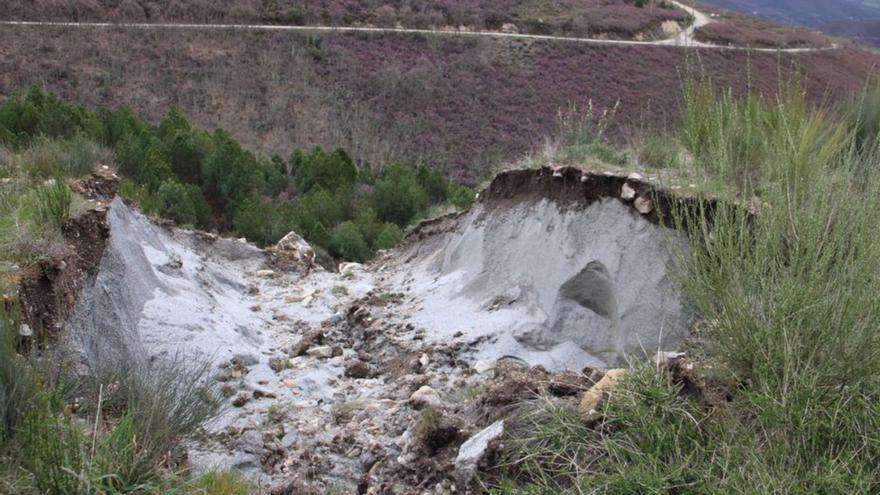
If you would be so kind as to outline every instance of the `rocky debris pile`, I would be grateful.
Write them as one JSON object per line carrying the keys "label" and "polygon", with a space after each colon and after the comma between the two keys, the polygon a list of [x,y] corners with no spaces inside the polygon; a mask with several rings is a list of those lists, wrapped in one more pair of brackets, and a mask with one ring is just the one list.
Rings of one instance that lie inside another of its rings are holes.
{"label": "rocky debris pile", "polygon": [[[658,198],[639,178],[599,177],[565,168],[554,179],[548,171],[514,173],[495,180],[484,200],[473,211],[426,223],[410,237],[411,244],[368,265],[342,264],[338,273],[318,269],[315,250],[292,232],[267,253],[245,242],[155,226],[123,206],[114,213],[114,255],[102,263],[103,278],[91,294],[84,316],[115,314],[83,326],[89,335],[116,336],[143,347],[142,356],[160,358],[177,349],[207,354],[228,406],[205,440],[189,446],[194,469],[236,469],[276,493],[440,494],[474,492],[474,474],[490,471],[523,402],[543,396],[597,413],[618,382],[615,373],[604,373],[614,318],[598,304],[571,305],[559,288],[599,258],[613,284],[628,353],[656,344],[658,320],[675,327],[685,317],[665,277],[665,235],[655,223],[662,199],[646,214],[634,203]],[[111,308],[103,294],[129,294],[132,303]],[[677,370],[683,381],[690,376],[685,365]]]}

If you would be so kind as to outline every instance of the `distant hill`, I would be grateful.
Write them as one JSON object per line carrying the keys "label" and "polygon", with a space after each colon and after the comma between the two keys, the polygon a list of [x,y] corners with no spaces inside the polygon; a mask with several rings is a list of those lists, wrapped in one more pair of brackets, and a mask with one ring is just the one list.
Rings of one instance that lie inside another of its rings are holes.
{"label": "distant hill", "polygon": [[880,0],[704,0],[704,4],[710,4],[763,18],[783,24],[811,27],[832,35],[855,39],[880,46]]}

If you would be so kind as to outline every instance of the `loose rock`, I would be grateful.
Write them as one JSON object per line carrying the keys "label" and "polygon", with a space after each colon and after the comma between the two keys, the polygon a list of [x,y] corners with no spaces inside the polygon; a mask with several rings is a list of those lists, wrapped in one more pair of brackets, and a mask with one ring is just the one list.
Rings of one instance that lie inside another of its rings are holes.
{"label": "loose rock", "polygon": [[316,346],[318,347],[313,347],[307,350],[306,354],[310,356],[325,359],[330,358],[334,356],[334,348],[330,346]]}
{"label": "loose rock", "polygon": [[653,202],[650,198],[645,197],[641,197],[635,200],[634,205],[636,209],[640,213],[644,215],[650,214],[654,209]]}
{"label": "loose rock", "polygon": [[250,400],[250,397],[244,393],[240,394],[232,401],[232,405],[235,407],[240,408],[247,404]]}
{"label": "loose rock", "polygon": [[346,366],[344,373],[346,377],[358,379],[363,379],[368,377],[370,373],[370,369],[368,365],[362,361],[354,361]]}
{"label": "loose rock", "polygon": [[295,232],[291,231],[272,248],[270,250],[275,256],[279,266],[286,270],[296,271],[305,275],[311,270],[315,263],[316,255],[312,247],[300,236]]}
{"label": "loose rock", "polygon": [[425,407],[429,407],[442,408],[443,403],[438,393],[434,389],[429,386],[423,386],[410,396],[410,402],[415,409],[421,409]]}
{"label": "loose rock", "polygon": [[490,450],[491,443],[496,440],[500,439],[504,432],[504,421],[500,420],[478,433],[462,444],[455,460],[456,476],[461,483],[468,483],[472,478],[478,468],[481,461],[486,457]]}

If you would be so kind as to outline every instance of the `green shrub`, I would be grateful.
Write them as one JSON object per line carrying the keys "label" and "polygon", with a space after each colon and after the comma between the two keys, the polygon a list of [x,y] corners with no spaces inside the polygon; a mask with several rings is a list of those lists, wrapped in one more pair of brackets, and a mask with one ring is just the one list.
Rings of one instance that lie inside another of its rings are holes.
{"label": "green shrub", "polygon": [[321,188],[328,191],[335,191],[340,188],[350,189],[357,177],[357,170],[348,154],[340,148],[328,155],[320,148],[316,148],[309,156],[301,153],[295,153],[291,159],[296,176],[296,182],[301,192],[306,193],[316,188]]}
{"label": "green shrub", "polygon": [[439,169],[428,167],[423,165],[418,167],[416,176],[419,184],[427,194],[431,203],[441,203],[446,201],[448,196],[450,187],[449,180],[443,171]]}
{"label": "green shrub", "polygon": [[42,137],[35,140],[18,156],[21,168],[33,177],[45,179],[62,175],[68,177],[81,177],[94,172],[98,165],[106,165],[113,162],[113,155],[111,151],[98,145],[84,136],[78,135],[64,141]]}
{"label": "green shrub", "polygon": [[806,92],[795,82],[783,86],[780,95],[770,101],[753,92],[742,99],[736,97],[731,90],[717,90],[710,80],[691,77],[686,80],[682,108],[681,141],[694,157],[699,172],[722,179],[738,189],[750,188],[759,194],[761,186],[783,180],[806,189],[816,174],[840,164],[852,144],[850,130],[823,109],[811,109],[806,100]]}
{"label": "green shrub", "polygon": [[371,246],[375,243],[378,236],[383,227],[383,223],[378,218],[374,210],[369,207],[361,207],[354,221],[367,244]]}
{"label": "green shrub", "polygon": [[276,243],[289,232],[296,229],[295,206],[289,203],[283,202],[268,203],[257,199],[250,199],[242,204],[236,211],[233,223],[237,232],[246,238],[263,246],[268,246]]}
{"label": "green shrub", "polygon": [[44,93],[40,88],[34,86],[26,94],[12,96],[0,109],[0,138],[4,143],[14,147],[25,146],[39,136],[54,138],[67,138],[81,134],[96,138],[102,133],[102,124],[96,115],[78,106],[66,104],[53,95]]}
{"label": "green shrub", "polygon": [[373,247],[376,250],[381,250],[390,249],[397,246],[401,241],[403,237],[401,229],[396,224],[386,223],[382,227],[374,242]]}
{"label": "green shrub", "polygon": [[343,259],[361,262],[366,261],[372,254],[369,247],[358,228],[353,222],[348,221],[342,223],[334,228],[331,234],[329,246],[332,254]]}
{"label": "green shrub", "polygon": [[646,167],[659,168],[679,168],[679,155],[680,151],[677,142],[669,136],[647,130],[639,139],[635,146],[636,152],[636,157],[639,164]]}
{"label": "green shrub", "polygon": [[189,225],[193,225],[197,222],[195,208],[185,186],[179,182],[173,181],[165,181],[158,189],[157,194],[157,198],[160,204],[160,214],[172,220],[177,224],[182,226]]}
{"label": "green shrub", "polygon": [[474,191],[470,188],[462,185],[454,184],[450,186],[449,201],[456,209],[465,209],[470,207],[474,201],[475,195]]}
{"label": "green shrub", "polygon": [[240,203],[247,200],[257,191],[262,188],[262,178],[258,161],[253,154],[242,149],[239,143],[232,138],[229,134],[222,131],[217,131],[214,136],[214,149],[204,162],[202,168],[203,188],[209,196],[217,197],[226,203],[230,212],[234,212]]}
{"label": "green shrub", "polygon": [[298,232],[309,241],[325,247],[329,246],[330,232],[334,227],[349,217],[350,213],[350,203],[352,194],[349,190],[340,189],[333,194],[320,188],[300,196],[294,215]]}
{"label": "green shrub", "polygon": [[428,195],[418,182],[414,170],[395,163],[384,170],[381,178],[376,182],[371,198],[372,206],[381,221],[393,223],[403,227],[409,224],[415,217],[423,212],[428,204]]}

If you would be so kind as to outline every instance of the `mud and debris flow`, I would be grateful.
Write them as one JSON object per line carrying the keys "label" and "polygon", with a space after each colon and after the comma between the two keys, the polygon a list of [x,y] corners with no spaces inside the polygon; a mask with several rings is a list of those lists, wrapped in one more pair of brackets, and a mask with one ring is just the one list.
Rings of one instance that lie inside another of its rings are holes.
{"label": "mud and debris flow", "polygon": [[[461,391],[483,384],[487,361],[519,362],[553,371],[611,367],[625,354],[653,355],[658,349],[673,350],[685,335],[686,312],[667,273],[670,243],[680,242],[678,235],[645,219],[631,205],[612,197],[587,203],[529,196],[507,201],[480,201],[468,212],[435,222],[430,231],[367,266],[349,265],[342,274],[316,269],[305,275],[271,266],[271,255],[246,242],[160,226],[116,199],[108,216],[112,234],[97,276],[86,288],[68,328],[69,347],[82,367],[101,367],[118,360],[142,363],[146,370],[157,359],[208,360],[229,405],[209,428],[207,439],[190,445],[190,460],[197,469],[224,468],[240,470],[263,485],[308,478],[325,487],[353,488],[384,473],[398,473],[412,460],[413,426],[419,419],[408,398],[416,391],[429,386],[444,404],[460,400]],[[490,424],[470,425],[475,434]]]}

